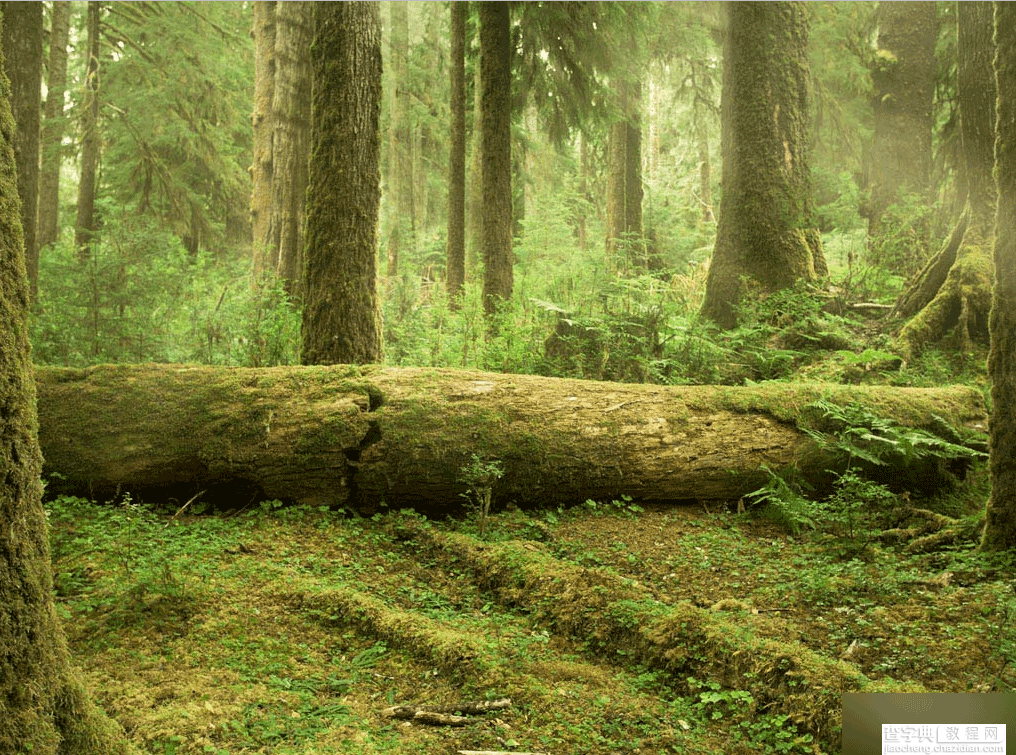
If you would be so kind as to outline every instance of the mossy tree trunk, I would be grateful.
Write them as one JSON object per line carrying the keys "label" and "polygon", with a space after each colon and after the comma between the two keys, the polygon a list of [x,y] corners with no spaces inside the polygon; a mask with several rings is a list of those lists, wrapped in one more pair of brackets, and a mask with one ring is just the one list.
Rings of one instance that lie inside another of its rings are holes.
{"label": "mossy tree trunk", "polygon": [[11,85],[11,105],[17,129],[14,145],[23,232],[25,261],[29,282],[31,300],[37,297],[39,259],[37,239],[37,220],[39,168],[41,81],[43,50],[43,4],[32,2],[3,2],[2,48],[5,52],[5,72]]}
{"label": "mossy tree trunk", "polygon": [[989,327],[991,340],[988,369],[991,385],[992,413],[989,428],[991,488],[982,547],[987,550],[1016,550],[1016,4],[997,1],[994,5],[994,22],[996,49],[994,67],[997,86],[997,107],[995,157],[997,188],[997,220],[995,229],[994,256],[995,281]]}
{"label": "mossy tree trunk", "polygon": [[957,81],[961,126],[963,165],[968,195],[965,210],[948,241],[898,299],[894,311],[898,317],[909,318],[896,337],[896,349],[906,360],[916,356],[928,346],[951,339],[953,346],[964,351],[971,349],[973,342],[987,343],[991,293],[992,266],[991,251],[995,218],[994,143],[995,78],[992,66],[992,8],[989,2],[965,2],[956,4],[959,60]]}
{"label": "mossy tree trunk", "polygon": [[[937,71],[935,51],[939,28],[937,2],[879,2],[876,18],[878,29],[877,47],[871,66],[874,130],[870,154],[866,161],[869,198],[861,209],[868,221],[868,234],[875,246],[884,232],[881,221],[886,209],[907,194],[927,198],[932,157],[933,99]],[[924,260],[928,227],[913,228],[919,247],[915,252]]]}
{"label": "mossy tree trunk", "polygon": [[457,308],[465,282],[466,152],[465,37],[469,3],[464,1],[450,4],[450,33],[451,45],[449,66],[450,82],[450,129],[446,277],[446,283],[450,304]]}
{"label": "mossy tree trunk", "polygon": [[377,2],[316,3],[317,27],[312,53],[314,77],[312,148],[308,208],[301,360],[305,364],[363,363],[380,361],[382,351],[381,321],[377,291],[377,230],[380,195],[380,142],[381,60],[379,7]]}
{"label": "mossy tree trunk", "polygon": [[129,751],[124,732],[89,702],[81,680],[71,666],[64,638],[54,608],[47,524],[41,501],[41,456],[37,434],[36,393],[27,332],[28,291],[14,155],[15,127],[10,107],[10,90],[6,77],[0,75],[0,337],[3,343],[0,365],[0,529],[0,667],[0,753],[18,753],[94,755]]}
{"label": "mossy tree trunk", "polygon": [[807,11],[802,2],[740,2],[727,4],[729,19],[721,100],[723,190],[716,239],[702,310],[704,315],[726,328],[735,326],[738,303],[754,288],[764,293],[788,287],[800,280],[813,280],[826,272],[819,235],[812,218],[812,193],[808,159],[810,109]]}
{"label": "mossy tree trunk", "polygon": [[41,150],[42,154],[39,184],[39,201],[37,242],[40,249],[55,242],[58,238],[60,169],[62,164],[62,142],[64,131],[64,102],[65,98],[71,4],[68,0],[56,0],[52,5],[49,59],[47,77],[47,94],[41,138]]}
{"label": "mossy tree trunk", "polygon": [[511,48],[510,3],[485,1],[479,3],[481,62],[481,162],[482,199],[481,216],[484,275],[483,292],[484,311],[490,315],[511,298],[513,287],[513,227],[511,117]]}
{"label": "mossy tree trunk", "polygon": [[[351,508],[368,514],[381,505],[446,513],[462,507],[462,471],[473,455],[502,462],[506,473],[495,489],[495,503],[540,506],[619,499],[625,494],[646,501],[699,500],[733,501],[766,483],[765,467],[778,471],[794,467],[814,486],[828,485],[834,463],[798,425],[820,419],[807,405],[822,398],[839,403],[857,403],[904,425],[934,430],[943,423],[960,429],[985,423],[983,397],[973,388],[898,389],[772,384],[747,388],[635,385],[444,369],[349,366],[229,369],[171,365],[130,365],[79,369],[38,368],[41,444],[52,491],[111,496],[130,489],[139,498],[187,498],[206,489],[202,500],[221,506],[245,506],[272,499]],[[885,469],[894,482],[932,490],[951,479],[935,465],[913,460]]]}

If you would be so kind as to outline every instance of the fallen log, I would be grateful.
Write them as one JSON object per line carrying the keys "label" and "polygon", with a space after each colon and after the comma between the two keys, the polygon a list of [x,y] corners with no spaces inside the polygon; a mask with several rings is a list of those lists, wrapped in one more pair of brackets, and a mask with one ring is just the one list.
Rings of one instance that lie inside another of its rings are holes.
{"label": "fallen log", "polygon": [[[812,483],[829,479],[830,458],[801,429],[809,404],[820,398],[843,404],[857,402],[908,427],[985,428],[985,409],[980,393],[965,386],[925,389],[774,383],[748,387],[632,385],[460,370],[342,366],[251,369],[152,364],[37,369],[40,438],[50,490],[108,499],[122,491],[148,499],[174,497],[180,502],[207,488],[201,499],[227,508],[270,499],[372,512],[382,505],[432,511],[463,506],[462,471],[474,455],[503,464],[504,474],[493,489],[495,504],[558,505],[593,499],[607,502],[627,495],[638,501],[735,500],[762,484],[765,466],[776,471],[795,465]],[[916,465],[892,470],[892,475],[935,487],[937,472]]]}

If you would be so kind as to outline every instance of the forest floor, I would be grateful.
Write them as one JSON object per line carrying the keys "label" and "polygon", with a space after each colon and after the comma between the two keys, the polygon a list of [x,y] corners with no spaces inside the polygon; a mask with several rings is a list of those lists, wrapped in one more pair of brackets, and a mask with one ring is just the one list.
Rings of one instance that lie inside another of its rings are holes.
{"label": "forest floor", "polygon": [[[953,692],[1010,690],[1016,613],[1011,572],[966,546],[922,556],[871,543],[848,560],[815,532],[793,536],[762,517],[696,506],[593,504],[555,511],[505,511],[492,515],[481,538],[476,519],[430,522],[410,512],[362,519],[324,511],[271,507],[227,517],[161,514],[130,502],[104,506],[66,497],[49,503],[57,600],[75,661],[82,667],[98,700],[146,753],[424,753],[489,750],[574,755],[582,753],[838,753],[840,692],[873,682],[868,691],[910,688]],[[392,706],[431,706],[463,711],[469,703],[507,699],[511,705],[468,717],[464,725],[430,725],[393,718],[384,711]]]}

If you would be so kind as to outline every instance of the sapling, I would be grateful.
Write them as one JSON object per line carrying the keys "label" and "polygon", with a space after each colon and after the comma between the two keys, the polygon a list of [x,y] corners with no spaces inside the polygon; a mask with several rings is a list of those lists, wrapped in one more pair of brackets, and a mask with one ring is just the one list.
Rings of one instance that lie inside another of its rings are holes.
{"label": "sapling", "polygon": [[480,537],[485,535],[486,523],[490,508],[494,483],[504,475],[504,465],[498,460],[484,460],[475,453],[471,455],[471,462],[461,469],[460,481],[464,482],[468,487],[467,492],[459,495],[474,502],[480,518]]}

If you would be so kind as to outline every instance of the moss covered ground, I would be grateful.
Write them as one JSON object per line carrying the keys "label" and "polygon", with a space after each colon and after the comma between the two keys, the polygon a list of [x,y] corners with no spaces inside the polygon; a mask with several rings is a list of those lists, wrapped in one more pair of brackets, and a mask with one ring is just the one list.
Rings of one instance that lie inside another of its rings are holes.
{"label": "moss covered ground", "polygon": [[[972,542],[953,543],[950,550],[909,556],[902,547],[869,542],[847,556],[820,531],[793,534],[759,515],[691,506],[637,507],[624,501],[529,513],[512,509],[491,515],[483,539],[473,519],[432,522],[408,513],[361,519],[325,511],[264,506],[231,516],[193,516],[122,501],[103,505],[65,497],[48,503],[58,604],[74,655],[98,701],[147,753],[447,753],[465,749],[562,753],[798,753],[839,751],[836,700],[841,691],[907,689],[962,692],[1012,689],[1016,603],[1009,565],[976,554]],[[451,707],[509,697],[512,706],[469,717],[464,726],[432,726],[390,718],[383,711],[397,705]],[[976,470],[965,496],[979,498]]]}

